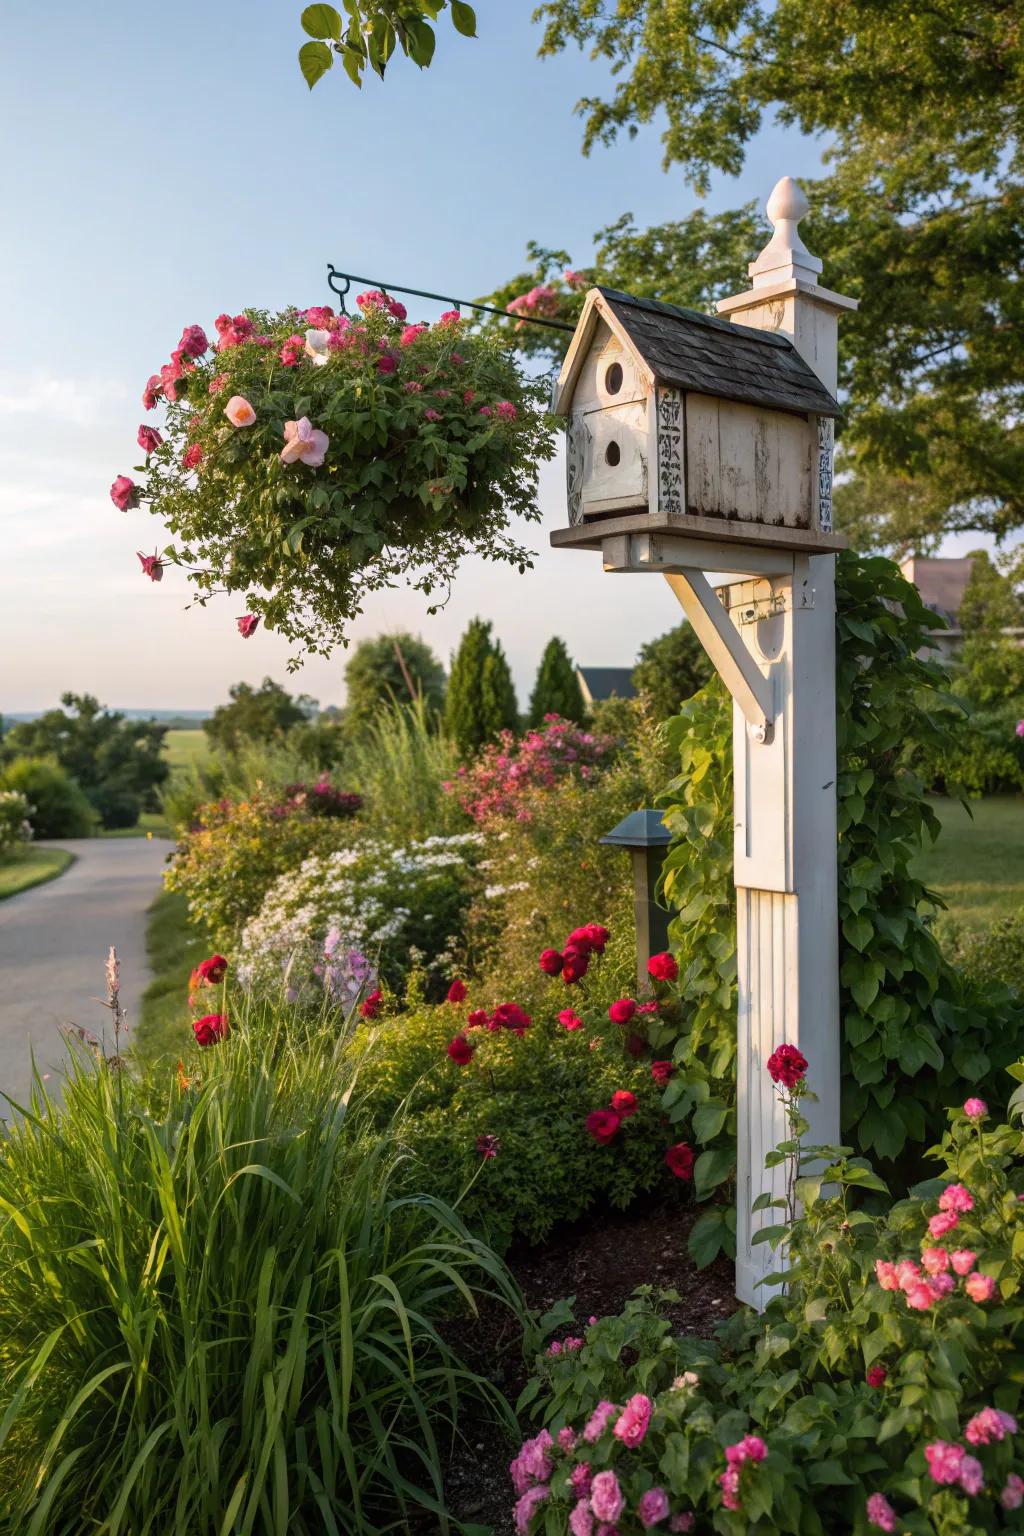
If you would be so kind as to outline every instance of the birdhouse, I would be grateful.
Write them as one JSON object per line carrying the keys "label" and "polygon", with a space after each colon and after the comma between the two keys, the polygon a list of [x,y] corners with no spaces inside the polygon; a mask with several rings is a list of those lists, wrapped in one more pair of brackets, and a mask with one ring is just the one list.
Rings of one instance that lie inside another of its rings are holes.
{"label": "birdhouse", "polygon": [[845,542],[832,534],[831,505],[833,421],[840,414],[838,404],[787,336],[598,287],[591,289],[554,390],[553,411],[566,419],[569,529],[552,534],[553,544],[596,548],[611,534],[648,532],[760,543],[810,553],[834,550]]}

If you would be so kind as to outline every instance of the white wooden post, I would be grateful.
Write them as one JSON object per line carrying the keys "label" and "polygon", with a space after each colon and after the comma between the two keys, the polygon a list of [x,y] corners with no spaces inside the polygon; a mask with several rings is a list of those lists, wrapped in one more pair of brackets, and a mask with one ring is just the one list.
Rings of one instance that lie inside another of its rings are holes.
{"label": "white wooden post", "polygon": [[[732,584],[722,594],[725,609],[774,688],[774,718],[763,740],[737,702],[734,706],[735,870],[738,903],[738,1076],[737,1293],[742,1300],[762,1307],[770,1294],[757,1284],[777,1263],[767,1244],[751,1245],[756,1228],[777,1218],[770,1212],[751,1218],[750,1205],[764,1188],[782,1194],[782,1170],[765,1173],[764,1155],[788,1134],[766,1067],[768,1056],[784,1041],[798,1046],[810,1060],[809,1081],[819,1101],[806,1107],[813,1143],[833,1143],[839,1140],[839,1066],[840,1044],[836,833],[835,556],[794,555],[792,572]],[[742,325],[784,333],[833,395],[837,385],[837,327],[839,314],[857,304],[818,285],[821,263],[806,250],[796,227],[809,206],[798,184],[788,176],[778,183],[766,207],[776,233],[749,270],[752,289],[718,303],[718,311]],[[819,420],[818,507],[822,531],[831,530],[832,421]]]}

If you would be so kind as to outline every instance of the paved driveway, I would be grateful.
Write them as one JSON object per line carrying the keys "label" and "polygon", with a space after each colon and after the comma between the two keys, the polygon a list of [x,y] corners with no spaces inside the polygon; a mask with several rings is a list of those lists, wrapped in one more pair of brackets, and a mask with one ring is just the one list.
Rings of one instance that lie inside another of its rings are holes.
{"label": "paved driveway", "polygon": [[[171,845],[165,840],[140,838],[63,840],[56,845],[75,853],[75,862],[58,878],[0,903],[0,1092],[25,1103],[31,1078],[30,1047],[41,1071],[54,1074],[48,1086],[56,1089],[65,1049],[59,1026],[77,1023],[100,1035],[108,1028],[109,1012],[92,999],[105,997],[104,964],[111,943],[121,959],[122,998],[130,1025],[138,1019],[141,995],[149,979],[144,942],[146,909],[159,891],[161,870]],[[0,1098],[0,1118],[6,1115],[9,1106]]]}

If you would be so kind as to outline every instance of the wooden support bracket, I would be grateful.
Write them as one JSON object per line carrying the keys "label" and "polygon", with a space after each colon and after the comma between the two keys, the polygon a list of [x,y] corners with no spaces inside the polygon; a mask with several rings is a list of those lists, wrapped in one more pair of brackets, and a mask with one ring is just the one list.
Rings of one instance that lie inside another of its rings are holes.
{"label": "wooden support bracket", "polygon": [[759,668],[714,590],[700,571],[691,570],[684,573],[665,572],[665,578],[683,609],[686,616],[747,722],[752,739],[762,743],[766,741],[775,716],[772,681]]}

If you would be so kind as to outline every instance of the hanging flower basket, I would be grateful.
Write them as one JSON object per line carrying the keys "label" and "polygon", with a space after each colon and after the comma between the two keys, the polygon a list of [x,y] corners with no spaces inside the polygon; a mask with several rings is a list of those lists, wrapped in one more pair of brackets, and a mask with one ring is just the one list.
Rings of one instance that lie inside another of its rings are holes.
{"label": "hanging flower basket", "polygon": [[167,408],[163,431],[141,425],[138,440],[147,455],[141,484],[123,475],[114,480],[110,496],[122,511],[144,502],[178,540],[161,555],[139,555],[144,574],[158,581],[167,562],[187,567],[201,605],[217,592],[245,594],[240,632],[248,638],[261,620],[311,651],[327,654],[340,642],[367,593],[403,579],[442,602],[461,558],[472,553],[526,568],[532,559],[510,532],[514,518],[540,519],[536,500],[538,464],[553,454],[553,435],[543,412],[544,386],[523,376],[505,344],[472,331],[455,310],[432,325],[407,323],[404,306],[379,291],[359,296],[360,318],[337,316],[328,308],[219,317],[212,347],[200,326],[187,327],[170,361],[147,384],[143,404]]}

